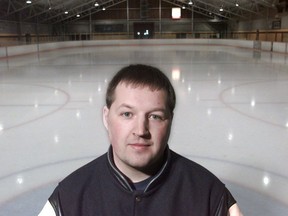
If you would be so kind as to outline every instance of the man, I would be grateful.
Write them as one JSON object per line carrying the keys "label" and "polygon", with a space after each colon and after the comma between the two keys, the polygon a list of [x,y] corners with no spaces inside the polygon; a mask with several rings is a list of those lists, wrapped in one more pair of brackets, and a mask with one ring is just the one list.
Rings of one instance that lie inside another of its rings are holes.
{"label": "man", "polygon": [[111,81],[108,87],[106,97],[106,105],[103,110],[103,121],[106,128],[111,145],[108,152],[71,174],[58,185],[41,212],[40,216],[48,215],[77,216],[101,215],[116,216],[136,215],[143,216],[168,216],[172,215],[181,216],[225,216],[229,215],[239,216],[241,213],[234,199],[223,183],[206,169],[195,163],[177,154],[169,149],[168,142],[176,99],[174,90],[169,80],[159,69],[145,65],[130,65],[120,70]]}

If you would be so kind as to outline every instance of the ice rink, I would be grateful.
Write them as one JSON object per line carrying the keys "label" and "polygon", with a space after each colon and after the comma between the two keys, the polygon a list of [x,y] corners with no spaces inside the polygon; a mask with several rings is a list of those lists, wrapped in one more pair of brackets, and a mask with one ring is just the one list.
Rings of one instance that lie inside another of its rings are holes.
{"label": "ice rink", "polygon": [[189,45],[185,44],[165,45],[132,45],[128,43],[120,46],[96,46],[64,49],[0,59],[0,216],[30,216],[38,214],[52,191],[59,181],[75,169],[106,152],[109,145],[106,132],[102,123],[102,110],[107,83],[116,71],[129,64],[140,63],[153,65],[163,70],[171,80],[176,90],[177,102],[171,137],[169,143],[171,149],[203,165],[224,181],[237,200],[245,216],[288,216],[288,58],[285,54],[256,51],[228,46]]}

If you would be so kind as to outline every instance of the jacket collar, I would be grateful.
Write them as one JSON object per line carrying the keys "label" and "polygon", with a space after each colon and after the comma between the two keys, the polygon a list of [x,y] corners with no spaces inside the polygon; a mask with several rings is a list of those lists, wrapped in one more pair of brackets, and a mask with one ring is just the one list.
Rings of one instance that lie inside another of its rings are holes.
{"label": "jacket collar", "polygon": [[[108,164],[113,174],[116,178],[119,183],[127,190],[132,192],[134,187],[132,186],[133,184],[128,177],[125,176],[116,166],[113,159],[113,154],[112,145],[110,145],[110,146],[107,153]],[[160,179],[162,179],[167,171],[171,160],[171,155],[169,147],[168,148],[168,144],[166,149],[165,149],[164,155],[165,153],[165,159],[163,164],[159,171],[151,178],[144,191],[144,193],[155,187],[161,182]]]}

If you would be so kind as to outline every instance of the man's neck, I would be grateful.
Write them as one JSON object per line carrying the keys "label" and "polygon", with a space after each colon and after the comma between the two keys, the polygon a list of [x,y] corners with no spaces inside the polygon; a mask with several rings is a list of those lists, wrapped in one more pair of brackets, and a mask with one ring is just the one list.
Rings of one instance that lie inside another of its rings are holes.
{"label": "man's neck", "polygon": [[143,172],[138,170],[134,168],[118,168],[120,167],[116,164],[115,164],[118,169],[123,173],[124,173],[127,178],[129,178],[132,183],[135,183],[140,182],[152,176],[152,174]]}
{"label": "man's neck", "polygon": [[115,158],[113,159],[114,161],[115,166],[128,178],[129,178],[131,182],[135,183],[140,182],[156,174],[161,168],[163,164],[164,155],[162,157],[152,164],[143,168],[135,167],[127,165],[120,161],[115,160]]}
{"label": "man's neck", "polygon": [[143,168],[136,167],[130,166],[129,165],[124,163],[121,161],[117,161],[113,154],[113,150],[112,145],[109,151],[110,151],[110,156],[114,164],[132,183],[135,183],[143,181],[156,174],[161,168],[165,162],[166,158],[166,150],[164,151],[162,156],[159,158],[153,163]]}
{"label": "man's neck", "polygon": [[135,183],[140,182],[154,175],[161,169],[163,162],[163,156],[162,158],[158,160],[152,164],[148,165],[145,167],[134,167],[124,163],[122,161],[118,161],[114,159],[114,163],[117,168],[128,178],[129,178],[131,182]]}

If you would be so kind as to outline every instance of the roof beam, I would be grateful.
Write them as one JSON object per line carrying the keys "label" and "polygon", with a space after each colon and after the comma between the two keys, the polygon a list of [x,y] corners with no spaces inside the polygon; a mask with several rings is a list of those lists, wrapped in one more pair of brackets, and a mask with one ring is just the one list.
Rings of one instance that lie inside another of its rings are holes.
{"label": "roof beam", "polygon": [[[219,5],[215,5],[211,3],[205,2],[201,0],[194,0],[193,3],[192,7],[196,9],[195,12],[210,17],[214,15],[216,15],[219,17],[221,17],[227,19],[233,19],[233,17],[232,15],[239,17],[245,18],[245,17],[239,14],[229,11],[225,10],[222,12],[219,11],[220,7]],[[185,3],[183,3],[183,1],[175,0],[163,0],[166,2],[171,3],[180,7],[181,7],[185,4],[185,7],[188,3],[188,1],[185,1]],[[190,8],[188,7],[187,7],[188,9]],[[211,13],[213,14],[210,14]]]}
{"label": "roof beam", "polygon": [[92,9],[88,9],[83,11],[82,12],[80,17],[75,17],[75,16],[71,18],[68,22],[76,21],[94,14],[99,12],[102,11],[102,8],[103,7],[105,7],[105,9],[112,7],[116,5],[127,1],[128,0],[113,0],[111,1],[107,1],[107,2],[103,4],[102,2],[101,6],[103,6],[100,8],[98,7],[96,10],[92,11],[90,10]]}

